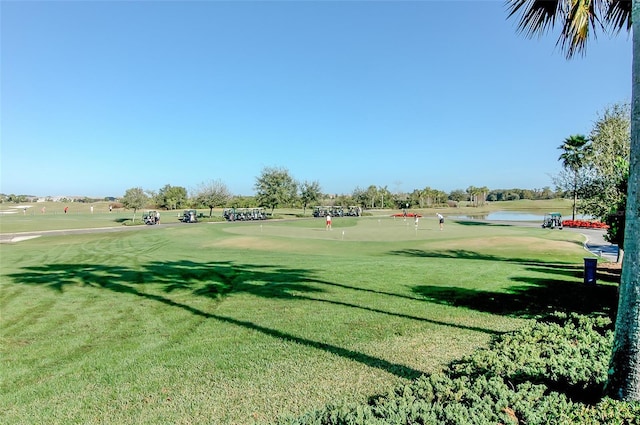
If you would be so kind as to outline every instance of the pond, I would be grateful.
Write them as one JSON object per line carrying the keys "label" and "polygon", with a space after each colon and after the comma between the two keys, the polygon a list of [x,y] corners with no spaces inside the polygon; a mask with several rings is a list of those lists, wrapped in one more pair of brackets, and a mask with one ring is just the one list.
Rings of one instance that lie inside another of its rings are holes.
{"label": "pond", "polygon": [[[544,218],[544,214],[514,211],[497,211],[489,213],[482,214],[454,215],[449,217],[455,219],[474,220],[505,221],[537,221],[542,222]],[[584,220],[593,219],[589,216],[577,214],[575,219]],[[563,216],[563,219],[572,219],[570,214],[567,216]]]}

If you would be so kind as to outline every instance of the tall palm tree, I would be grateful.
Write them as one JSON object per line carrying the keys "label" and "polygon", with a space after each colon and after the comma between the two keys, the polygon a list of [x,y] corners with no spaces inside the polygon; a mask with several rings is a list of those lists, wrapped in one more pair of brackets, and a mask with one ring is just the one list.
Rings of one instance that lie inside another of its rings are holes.
{"label": "tall palm tree", "polygon": [[530,37],[543,34],[557,23],[563,27],[557,43],[570,59],[577,53],[584,54],[589,37],[595,37],[597,29],[616,33],[624,29],[632,32],[633,42],[632,87],[632,114],[629,182],[627,192],[625,235],[625,256],[623,261],[614,339],[607,386],[607,392],[610,396],[624,400],[640,400],[640,129],[640,0],[505,0],[510,18],[519,14],[518,30]]}
{"label": "tall palm tree", "polygon": [[563,144],[557,148],[564,150],[558,159],[562,162],[564,168],[572,173],[573,180],[572,183],[573,207],[572,212],[572,220],[575,220],[579,183],[580,172],[583,168],[592,151],[590,141],[583,135],[573,135],[565,139]]}

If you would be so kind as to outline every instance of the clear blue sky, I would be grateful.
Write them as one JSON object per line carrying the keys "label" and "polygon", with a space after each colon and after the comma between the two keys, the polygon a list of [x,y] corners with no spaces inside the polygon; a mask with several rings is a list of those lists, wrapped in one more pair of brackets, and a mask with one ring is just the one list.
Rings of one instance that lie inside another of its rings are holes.
{"label": "clear blue sky", "polygon": [[507,20],[503,1],[191,1],[1,1],[1,193],[52,195],[121,196],[131,186],[155,191],[167,184],[193,189],[205,181],[221,179],[235,195],[253,195],[255,181],[265,167],[284,167],[298,181],[318,181],[324,193],[350,193],[357,187],[386,186],[392,193],[430,187],[447,191],[472,185],[493,188],[539,188],[553,185],[550,176],[560,170],[558,147],[568,135],[590,132],[594,121],[607,105],[631,99],[631,39],[625,32],[612,39],[602,34],[588,47],[587,55],[568,61],[555,46],[557,32],[532,40],[516,33],[515,20]]}

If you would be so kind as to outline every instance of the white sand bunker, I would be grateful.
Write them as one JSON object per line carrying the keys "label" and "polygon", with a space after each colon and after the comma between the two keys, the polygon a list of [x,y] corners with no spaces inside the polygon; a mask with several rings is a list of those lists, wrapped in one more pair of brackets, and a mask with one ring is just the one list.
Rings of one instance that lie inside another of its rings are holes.
{"label": "white sand bunker", "polygon": [[4,238],[0,239],[0,243],[15,243],[23,241],[40,237],[42,235],[33,235],[29,236],[19,236],[8,238]]}
{"label": "white sand bunker", "polygon": [[27,208],[28,209],[33,207],[29,205],[20,205],[9,208],[8,210],[6,210],[0,211],[0,214],[15,214],[19,212],[19,211],[25,213],[26,213]]}

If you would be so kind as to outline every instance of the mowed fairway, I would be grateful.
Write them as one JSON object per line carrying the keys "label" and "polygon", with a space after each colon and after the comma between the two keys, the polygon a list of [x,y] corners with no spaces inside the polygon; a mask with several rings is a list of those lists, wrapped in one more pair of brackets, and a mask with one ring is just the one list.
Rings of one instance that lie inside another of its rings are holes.
{"label": "mowed fairway", "polygon": [[265,423],[283,415],[296,415],[332,402],[363,399],[389,390],[396,384],[439,369],[488,342],[493,335],[520,327],[527,318],[557,310],[585,312],[604,309],[613,293],[606,285],[586,289],[582,284],[582,237],[575,233],[529,228],[448,221],[441,232],[434,217],[422,219],[416,229],[413,220],[381,216],[361,218],[335,218],[332,231],[325,230],[323,219],[237,223],[205,223],[147,227],[132,231],[43,237],[0,246],[1,272],[0,310],[2,315],[0,404],[4,424],[199,423],[226,424]]}

